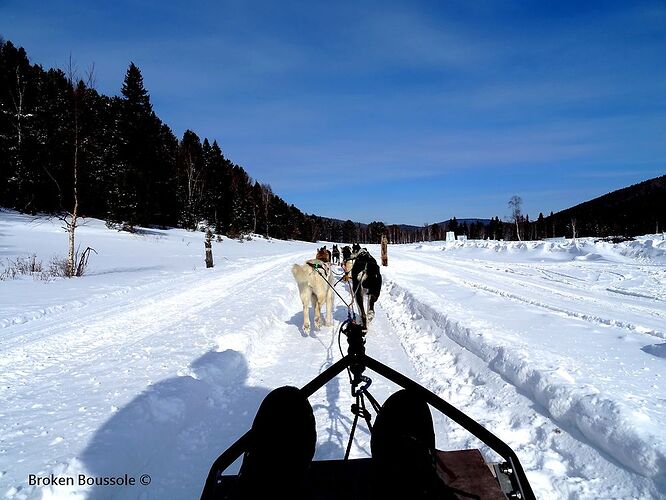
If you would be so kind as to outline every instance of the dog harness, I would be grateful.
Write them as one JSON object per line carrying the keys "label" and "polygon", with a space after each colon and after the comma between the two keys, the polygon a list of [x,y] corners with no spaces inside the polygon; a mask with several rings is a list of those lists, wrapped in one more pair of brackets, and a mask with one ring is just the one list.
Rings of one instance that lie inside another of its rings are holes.
{"label": "dog harness", "polygon": [[331,264],[326,262],[324,262],[318,259],[311,259],[306,261],[306,265],[307,264],[314,268],[315,270],[322,269],[328,274],[329,273],[331,268]]}

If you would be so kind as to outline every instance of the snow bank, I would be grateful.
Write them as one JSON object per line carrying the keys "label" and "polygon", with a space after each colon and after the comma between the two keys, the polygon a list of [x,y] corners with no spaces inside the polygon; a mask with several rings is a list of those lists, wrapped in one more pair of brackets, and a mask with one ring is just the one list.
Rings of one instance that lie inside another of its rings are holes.
{"label": "snow bank", "polygon": [[474,240],[447,242],[433,242],[423,243],[413,246],[416,250],[424,252],[441,251],[454,252],[469,256],[487,259],[500,258],[504,260],[510,260],[514,259],[544,261],[552,260],[563,261],[582,260],[589,261],[599,260],[620,261],[634,260],[643,262],[666,263],[666,235],[648,235],[635,240],[615,244],[601,241],[597,241],[593,238],[586,238],[515,242],[488,240]]}
{"label": "snow bank", "polygon": [[[433,332],[442,331],[448,337],[483,360],[491,368],[545,408],[556,421],[569,430],[575,429],[596,446],[602,449],[625,466],[641,475],[652,478],[658,485],[666,481],[666,443],[662,437],[642,430],[635,420],[642,418],[619,401],[613,399],[589,384],[578,384],[564,371],[543,370],[533,360],[530,351],[518,346],[507,347],[496,344],[487,335],[451,318],[419,300],[414,295],[395,283],[388,283],[387,288],[392,298],[407,305],[415,317],[426,318],[431,325]],[[439,341],[435,332],[432,341]]]}

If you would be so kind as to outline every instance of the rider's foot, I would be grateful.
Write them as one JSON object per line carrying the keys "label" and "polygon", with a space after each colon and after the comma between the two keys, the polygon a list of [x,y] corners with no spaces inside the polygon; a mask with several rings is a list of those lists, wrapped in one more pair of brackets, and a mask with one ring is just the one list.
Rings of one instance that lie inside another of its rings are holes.
{"label": "rider's foot", "polygon": [[245,499],[258,498],[298,498],[302,480],[314,455],[316,440],[315,422],[312,408],[306,397],[296,387],[281,387],[270,392],[263,401],[255,417],[251,430],[251,441],[244,455],[239,475],[241,498]]}
{"label": "rider's foot", "polygon": [[378,415],[372,431],[371,446],[378,494],[378,498],[387,498],[440,499],[455,498],[437,475],[435,458],[436,454],[433,422],[428,405],[415,394],[407,390],[401,390],[388,398]]}

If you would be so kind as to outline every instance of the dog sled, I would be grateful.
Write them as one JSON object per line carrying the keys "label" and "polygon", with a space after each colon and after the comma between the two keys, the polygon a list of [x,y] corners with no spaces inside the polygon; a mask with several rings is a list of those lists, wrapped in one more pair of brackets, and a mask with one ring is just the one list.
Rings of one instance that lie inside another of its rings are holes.
{"label": "dog sled", "polygon": [[[446,451],[436,451],[436,470],[438,478],[445,484],[447,495],[434,498],[519,499],[531,500],[535,497],[518,457],[510,447],[477,422],[447,402],[414,381],[365,354],[365,330],[351,319],[341,325],[339,335],[347,336],[348,352],[345,356],[297,391],[307,399],[343,371],[347,369],[356,403],[351,407],[354,417],[345,459],[312,461],[307,469],[299,498],[326,499],[415,498],[412,494],[399,494],[388,487],[379,495],[369,479],[372,475],[372,458],[350,459],[349,453],[359,418],[365,419],[374,436],[375,431],[371,425],[371,412],[366,406],[366,400],[377,412],[377,426],[383,410],[368,391],[372,380],[363,374],[368,370],[388,379],[461,426],[497,453],[505,461],[495,464],[487,464],[478,449]],[[247,498],[240,493],[238,475],[225,474],[226,469],[248,450],[253,437],[251,428],[215,460],[207,477],[201,497],[202,500]],[[281,462],[280,450],[274,450],[274,464]],[[380,480],[389,484],[394,478],[386,477]]]}

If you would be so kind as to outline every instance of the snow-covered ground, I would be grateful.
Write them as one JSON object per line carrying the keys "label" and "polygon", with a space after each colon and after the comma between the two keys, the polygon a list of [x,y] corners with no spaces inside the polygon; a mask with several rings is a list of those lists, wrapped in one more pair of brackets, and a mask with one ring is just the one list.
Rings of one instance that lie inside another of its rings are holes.
{"label": "snow-covered ground", "polygon": [[[204,269],[202,233],[148,229],[137,234],[119,233],[92,219],[78,231],[81,246],[95,248],[86,277],[46,281],[28,276],[0,282],[0,498],[197,498],[213,459],[249,428],[260,401],[272,388],[288,384],[300,387],[340,357],[335,326],[302,333],[302,309],[290,265],[314,256],[315,244],[259,239],[242,242],[226,239],[214,243],[215,269]],[[367,342],[369,354],[422,383],[491,430],[516,451],[539,498],[666,498],[666,242],[661,234],[615,245],[591,240],[512,243],[497,242],[435,243],[389,247],[389,267],[383,268],[384,286]],[[17,256],[34,254],[45,263],[66,251],[66,236],[58,222],[4,211],[0,212],[0,259],[4,265]],[[349,386],[344,373],[311,398],[318,425],[317,459],[342,458],[351,423]],[[148,486],[29,486],[29,474],[43,476],[151,476]],[[498,457],[453,423],[434,415],[439,449],[479,447],[490,461]],[[351,455],[369,456],[369,434],[360,427]],[[381,402],[396,388],[376,375],[371,391]],[[347,317],[347,311],[338,298],[334,316],[336,325]]]}

